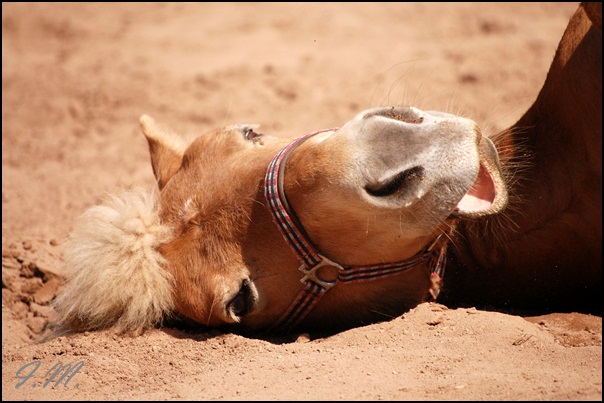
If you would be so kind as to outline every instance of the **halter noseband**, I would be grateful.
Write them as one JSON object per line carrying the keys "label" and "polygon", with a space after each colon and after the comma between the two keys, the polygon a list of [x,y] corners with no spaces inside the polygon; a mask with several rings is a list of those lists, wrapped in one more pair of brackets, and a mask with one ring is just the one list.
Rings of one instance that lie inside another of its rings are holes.
{"label": "halter noseband", "polygon": [[442,234],[420,252],[410,258],[398,262],[364,266],[347,266],[336,263],[321,254],[313,245],[288,203],[283,188],[285,161],[292,151],[309,138],[315,135],[338,129],[326,129],[302,136],[294,140],[277,153],[269,165],[265,178],[265,195],[269,209],[279,229],[301,263],[299,269],[303,274],[301,281],[304,287],[279,320],[271,327],[271,331],[284,331],[294,328],[304,319],[327,291],[339,284],[372,281],[401,273],[425,262],[430,262],[431,270],[431,286],[429,292],[433,299],[438,298],[446,261],[446,241],[440,242]]}

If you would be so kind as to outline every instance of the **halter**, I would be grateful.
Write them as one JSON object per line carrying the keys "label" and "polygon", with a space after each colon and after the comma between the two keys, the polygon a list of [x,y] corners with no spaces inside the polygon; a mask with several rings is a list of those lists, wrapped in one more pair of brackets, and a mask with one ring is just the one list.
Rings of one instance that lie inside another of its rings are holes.
{"label": "halter", "polygon": [[337,129],[326,129],[302,136],[294,140],[277,153],[269,165],[265,178],[265,195],[269,209],[280,231],[301,263],[299,269],[303,274],[301,281],[305,286],[279,320],[271,327],[271,331],[284,331],[294,328],[308,315],[324,294],[336,285],[371,281],[399,274],[425,262],[430,262],[431,270],[431,286],[429,290],[431,296],[435,301],[440,291],[446,260],[446,241],[440,242],[442,233],[429,245],[412,257],[399,262],[362,266],[348,266],[337,263],[322,255],[313,245],[287,201],[283,187],[285,166],[284,162],[294,149],[312,136]]}

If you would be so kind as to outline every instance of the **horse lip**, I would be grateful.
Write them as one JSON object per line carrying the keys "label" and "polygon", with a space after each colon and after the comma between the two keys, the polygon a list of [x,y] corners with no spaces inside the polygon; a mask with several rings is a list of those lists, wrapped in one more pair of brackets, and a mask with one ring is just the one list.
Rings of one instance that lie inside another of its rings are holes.
{"label": "horse lip", "polygon": [[484,215],[484,212],[488,211],[495,202],[496,196],[495,186],[490,174],[481,161],[476,180],[458,203],[451,215],[456,218],[472,217],[476,215]]}
{"label": "horse lip", "polygon": [[475,181],[458,203],[451,214],[451,218],[476,218],[501,212],[507,204],[508,198],[507,190],[504,181],[495,146],[488,138],[482,137],[479,142],[479,169]]}

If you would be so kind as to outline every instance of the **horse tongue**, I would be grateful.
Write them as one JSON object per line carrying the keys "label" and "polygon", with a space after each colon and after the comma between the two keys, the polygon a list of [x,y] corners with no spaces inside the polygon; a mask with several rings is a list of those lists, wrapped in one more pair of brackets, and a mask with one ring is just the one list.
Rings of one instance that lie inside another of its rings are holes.
{"label": "horse tongue", "polygon": [[496,196],[496,191],[494,182],[490,174],[481,162],[477,178],[475,182],[469,190],[460,201],[457,205],[453,213],[456,216],[478,216],[482,213],[489,214],[485,212],[494,204]]}

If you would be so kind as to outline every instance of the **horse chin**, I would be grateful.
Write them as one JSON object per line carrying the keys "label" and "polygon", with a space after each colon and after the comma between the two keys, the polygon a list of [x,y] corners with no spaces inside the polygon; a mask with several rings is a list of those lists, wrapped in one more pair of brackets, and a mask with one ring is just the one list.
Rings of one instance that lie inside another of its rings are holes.
{"label": "horse chin", "polygon": [[451,215],[452,218],[478,218],[495,214],[500,212],[506,207],[508,200],[508,195],[495,146],[489,139],[483,137],[480,142],[479,147],[479,167],[476,179],[472,185],[456,206]]}

